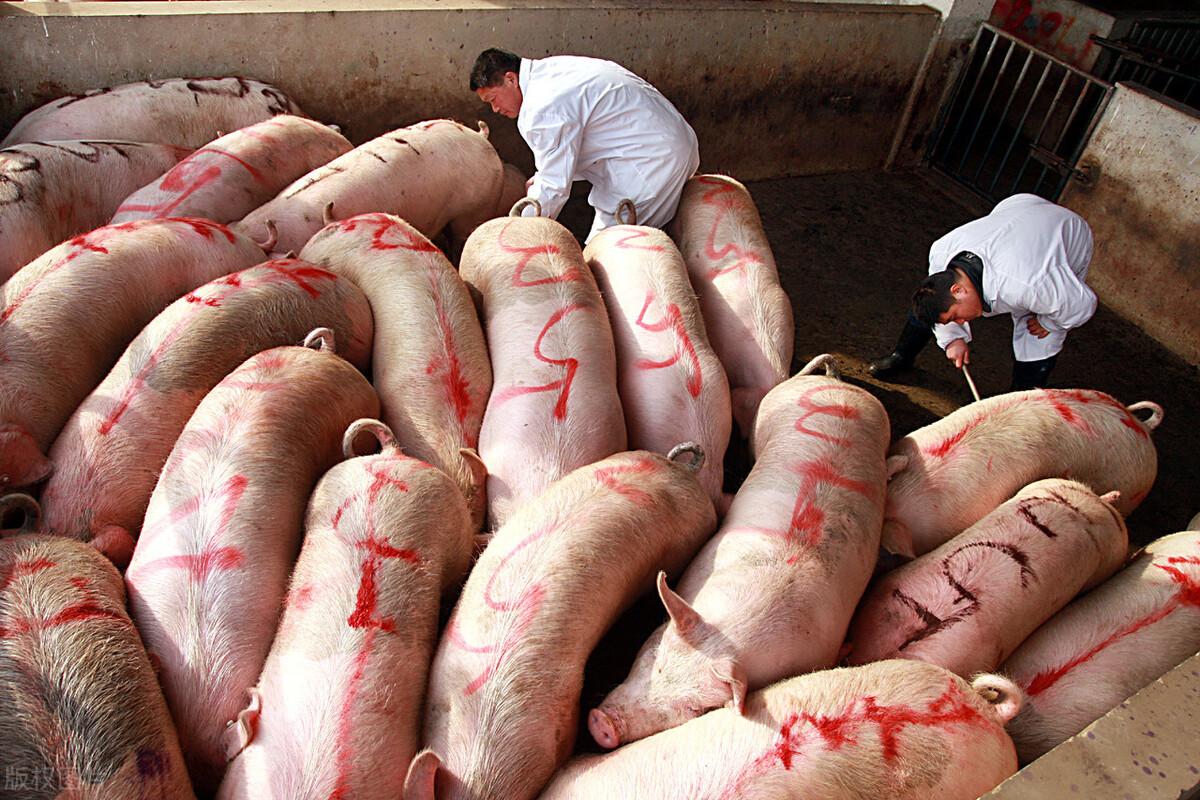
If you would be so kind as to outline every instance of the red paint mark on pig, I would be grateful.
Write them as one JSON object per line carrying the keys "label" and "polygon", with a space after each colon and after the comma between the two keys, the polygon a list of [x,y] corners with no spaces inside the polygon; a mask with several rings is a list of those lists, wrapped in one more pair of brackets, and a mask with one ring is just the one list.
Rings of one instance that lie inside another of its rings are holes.
{"label": "red paint mark on pig", "polygon": [[601,484],[626,497],[637,505],[645,507],[653,505],[653,499],[648,493],[637,488],[632,484],[617,480],[617,475],[643,476],[643,479],[657,470],[658,466],[655,462],[647,458],[639,458],[634,464],[601,468],[595,470],[594,477]]}
{"label": "red paint mark on pig", "polygon": [[754,250],[745,248],[729,240],[717,246],[717,233],[722,223],[731,211],[737,208],[737,190],[733,185],[708,177],[699,177],[697,182],[716,187],[702,194],[702,202],[715,208],[716,212],[705,242],[705,255],[715,262],[719,262],[732,254],[733,260],[724,266],[711,265],[707,274],[710,280],[734,272],[740,272],[744,277],[749,267],[760,265],[765,262],[762,254]]}
{"label": "red paint mark on pig", "polygon": [[100,607],[91,591],[90,583],[85,578],[77,577],[69,580],[73,587],[83,593],[83,599],[69,605],[46,619],[20,618],[13,619],[8,626],[0,625],[0,639],[9,638],[31,632],[38,632],[68,624],[99,619],[108,620],[128,624],[127,620],[118,613]]}
{"label": "red paint mark on pig", "polygon": [[[170,510],[164,519],[157,520],[144,526],[142,537],[154,536],[163,531],[172,529],[183,520],[196,515],[209,503],[218,504],[220,511],[212,532],[203,542],[201,552],[180,554],[159,558],[139,566],[136,571],[139,576],[167,569],[185,569],[194,582],[204,582],[212,572],[236,569],[244,563],[244,554],[232,546],[218,546],[219,541],[227,534],[229,525],[238,508],[249,480],[241,474],[230,477],[210,498],[200,491]],[[195,536],[186,534],[182,538],[189,542]]]}
{"label": "red paint mark on pig", "polygon": [[[431,266],[427,272],[442,342],[442,354],[431,359],[427,369],[428,374],[442,373],[442,383],[445,400],[454,411],[456,420],[460,426],[465,426],[467,418],[471,410],[470,383],[465,377],[454,334],[454,327],[445,306],[441,291],[438,272]],[[464,442],[467,447],[475,447],[477,443],[474,436],[464,430]]]}
{"label": "red paint mark on pig", "polygon": [[231,230],[224,225],[207,219],[188,217],[166,217],[165,221],[178,223],[188,226],[195,233],[207,240],[215,240],[215,234],[223,235],[231,244],[236,241],[235,236]]}
{"label": "red paint mark on pig", "polygon": [[1055,389],[1044,389],[1039,392],[1062,417],[1066,421],[1091,436],[1097,435],[1090,425],[1066,401],[1072,401],[1081,405],[1099,405],[1114,409],[1119,415],[1120,423],[1144,438],[1150,439],[1150,433],[1127,408],[1110,396],[1095,390],[1073,389],[1069,390]]}
{"label": "red paint mark on pig", "polygon": [[563,378],[538,386],[511,386],[494,393],[492,402],[499,404],[518,396],[549,391],[559,390],[559,396],[552,413],[553,420],[562,421],[566,419],[571,386],[579,366],[579,361],[571,357],[555,359],[544,354],[542,350],[543,341],[549,331],[570,314],[587,307],[581,304],[575,303],[566,306],[553,313],[537,337],[534,347],[534,355],[538,360],[553,366],[561,366],[566,370]]}
{"label": "red paint mark on pig", "polygon": [[57,566],[56,562],[43,558],[30,561],[16,561],[8,565],[6,571],[0,575],[0,592],[4,591],[13,583],[19,579]]}
{"label": "red paint mark on pig", "polygon": [[642,358],[634,362],[637,368],[645,370],[661,369],[679,362],[682,354],[687,356],[689,368],[686,385],[689,394],[694,398],[699,396],[702,388],[702,376],[700,364],[694,346],[686,329],[679,306],[673,303],[665,303],[665,314],[656,322],[649,322],[644,319],[651,304],[656,298],[653,292],[648,290],[641,310],[635,322],[637,326],[651,332],[673,331],[675,337],[674,354],[669,358],[659,361]]}
{"label": "red paint mark on pig", "polygon": [[850,441],[849,437],[836,437],[809,427],[808,420],[817,415],[823,415],[845,420],[855,420],[859,418],[859,410],[844,404],[819,404],[813,399],[816,395],[832,391],[848,391],[847,387],[836,385],[819,385],[803,392],[797,400],[797,405],[805,411],[795,422],[795,430],[840,445],[849,445]]}
{"label": "red paint mark on pig", "polygon": [[424,237],[384,213],[370,213],[357,216],[338,224],[338,229],[344,232],[353,232],[361,227],[372,228],[370,249],[384,251],[401,249],[416,252],[440,252],[438,248]]}
{"label": "red paint mark on pig", "polygon": [[629,233],[615,242],[615,247],[623,249],[634,249],[659,252],[663,252],[664,248],[660,245],[631,244],[631,241],[650,236],[649,232],[641,230],[630,231]]}
{"label": "red paint mark on pig", "polygon": [[152,214],[156,217],[167,217],[194,193],[220,179],[224,173],[222,166],[216,163],[219,159],[212,156],[227,158],[244,169],[253,180],[261,184],[265,182],[265,176],[257,169],[239,157],[218,148],[205,147],[179,162],[159,180],[157,188],[164,193],[171,194],[172,198],[157,204],[145,204],[127,203],[120,206],[116,213],[136,212]]}
{"label": "red paint mark on pig", "polygon": [[577,281],[581,280],[581,273],[577,266],[571,265],[566,271],[559,275],[555,275],[530,281],[526,281],[523,276],[532,259],[540,255],[545,256],[558,255],[562,252],[557,245],[545,244],[523,247],[506,245],[504,241],[505,235],[513,223],[511,221],[501,229],[497,238],[497,244],[504,252],[520,256],[511,280],[511,285],[518,288]]}

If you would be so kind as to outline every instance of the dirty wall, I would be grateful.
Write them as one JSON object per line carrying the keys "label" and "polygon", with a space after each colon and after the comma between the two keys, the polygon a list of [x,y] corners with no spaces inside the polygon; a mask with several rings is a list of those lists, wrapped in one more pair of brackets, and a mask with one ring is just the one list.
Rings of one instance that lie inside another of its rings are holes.
{"label": "dirty wall", "polygon": [[1191,364],[1200,365],[1200,219],[1200,118],[1195,111],[1132,84],[1119,83],[1078,163],[1095,176],[1090,186],[1070,181],[1059,202],[1081,214],[1093,228],[1096,244],[1088,280],[1102,301]]}
{"label": "dirty wall", "polygon": [[926,7],[775,2],[512,2],[502,8],[490,2],[361,2],[263,3],[218,1],[201,3],[0,3],[0,130],[8,130],[23,113],[57,96],[125,82],[166,77],[238,74],[277,84],[314,117],[340,124],[355,143],[414,121],[442,116],[487,121],[501,155],[528,170],[533,165],[511,122],[491,113],[467,90],[468,71],[479,50],[496,45],[533,57],[562,53],[606,57],[626,65],[660,88],[691,122],[701,140],[702,169],[727,171],[745,179],[882,168],[895,136],[906,99],[938,23],[938,13]]}

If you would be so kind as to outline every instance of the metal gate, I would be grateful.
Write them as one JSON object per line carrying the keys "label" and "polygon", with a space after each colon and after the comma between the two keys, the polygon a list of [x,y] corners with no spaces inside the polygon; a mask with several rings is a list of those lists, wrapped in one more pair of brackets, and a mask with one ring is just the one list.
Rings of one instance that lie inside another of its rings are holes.
{"label": "metal gate", "polygon": [[1137,82],[1146,88],[1183,103],[1194,109],[1200,109],[1200,22],[1149,20],[1135,22],[1128,35],[1116,42],[1094,35],[1090,38],[1111,54],[1106,69],[1100,74],[1110,82],[1125,81]]}
{"label": "metal gate", "polygon": [[1072,175],[1087,180],[1074,166],[1111,94],[1112,85],[1028,45],[987,23],[977,33],[951,98],[943,108],[930,151],[931,166],[994,203],[1014,193],[1030,192],[1055,201]]}

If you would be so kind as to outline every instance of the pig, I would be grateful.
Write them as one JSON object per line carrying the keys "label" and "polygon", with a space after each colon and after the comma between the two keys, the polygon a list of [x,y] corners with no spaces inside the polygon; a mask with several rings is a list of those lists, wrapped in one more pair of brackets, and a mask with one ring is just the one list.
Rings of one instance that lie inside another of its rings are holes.
{"label": "pig", "polygon": [[884,575],[869,591],[856,611],[848,636],[849,664],[860,664],[887,658],[909,658],[937,664],[963,676],[996,669],[1034,630],[1081,591],[1099,584],[1121,566],[1127,553],[1128,535],[1124,522],[1114,505],[1118,498],[1114,491],[1098,497],[1085,485],[1061,479],[1048,479],[1031,483],[970,528],[934,550]]}
{"label": "pig", "polygon": [[793,352],[795,332],[791,302],[780,283],[777,267],[758,212],[746,187],[729,176],[705,174],[693,176],[685,185],[675,217],[667,228],[683,257],[698,298],[710,340],[726,372],[731,391],[733,416],[743,436],[749,438],[756,409],[768,390],[788,378]]}
{"label": "pig", "polygon": [[715,512],[696,476],[705,456],[699,447],[689,442],[674,449],[668,458],[643,451],[623,452],[569,473],[511,517],[484,551],[470,575],[439,644],[431,670],[424,727],[425,749],[413,761],[405,784],[405,800],[468,798],[479,800],[526,800],[533,797],[572,750],[585,661],[605,630],[636,597],[649,588],[658,570],[678,571],[714,529]]}
{"label": "pig", "polygon": [[1186,530],[1195,531],[1200,531],[1200,512],[1189,521]]}
{"label": "pig", "polygon": [[524,173],[515,166],[506,162],[502,162],[503,175],[502,186],[497,207],[492,217],[500,217],[507,216],[514,205],[526,196],[527,185],[527,179]]}
{"label": "pig", "polygon": [[501,160],[488,140],[488,128],[481,123],[479,133],[451,120],[431,120],[387,133],[362,145],[297,180],[272,199],[233,226],[260,242],[272,242],[274,252],[300,251],[309,239],[328,223],[374,211],[398,215],[427,237],[434,237],[448,226],[452,237],[462,242],[478,224],[494,215],[504,181]]}
{"label": "pig", "polygon": [[1017,770],[1016,754],[1003,726],[1020,708],[1020,690],[1002,676],[981,675],[968,682],[934,665],[892,660],[862,666],[817,672],[782,681],[749,696],[744,713],[723,708],[608,754],[577,757],[561,770],[543,793],[542,800],[590,800],[636,798],[688,800],[778,800],[782,798],[936,800],[971,800],[993,788]]}
{"label": "pig", "polygon": [[[440,594],[457,582],[466,571],[473,543],[470,514],[457,486],[444,472],[403,453],[388,427],[375,420],[358,420],[347,430],[344,447],[348,460],[332,468],[318,483],[309,503],[303,547],[294,571],[282,620],[249,708],[227,735],[234,757],[218,793],[220,800],[236,798],[294,800],[337,797],[389,800],[400,797],[408,766],[417,749],[426,676],[436,642]],[[370,432],[381,444],[380,454],[355,458],[352,445],[359,432]]]}
{"label": "pig", "polygon": [[616,366],[612,332],[601,296],[576,239],[566,228],[549,218],[513,216],[489,221],[478,228],[465,243],[459,272],[472,291],[483,323],[493,369],[493,385],[481,425],[479,451],[488,473],[486,483],[488,518],[491,529],[499,529],[513,512],[559,477],[627,448],[626,429],[617,388]]}
{"label": "pig", "polygon": [[675,594],[660,572],[658,590],[670,617],[641,648],[628,677],[588,714],[588,727],[596,742],[607,749],[683,723],[726,703],[743,710],[747,692],[800,673],[835,666],[854,608],[867,586],[878,549],[886,480],[884,457],[889,443],[889,421],[881,403],[864,390],[841,382],[835,377],[809,375],[814,368],[833,362],[828,355],[813,360],[801,373],[772,389],[761,404],[754,433],[758,458],[717,532],[688,567]]}
{"label": "pig", "polygon": [[381,213],[361,215],[324,228],[301,250],[301,256],[363,287],[375,316],[373,383],[380,396],[383,422],[393,431],[405,452],[448,473],[460,488],[469,506],[476,532],[482,528],[486,506],[486,469],[477,452],[479,433],[492,382],[492,371],[484,336],[467,287],[444,255],[424,236],[401,218]]}
{"label": "pig", "polygon": [[612,327],[618,367],[618,391],[624,412],[629,447],[663,453],[679,441],[695,441],[708,455],[699,477],[715,506],[725,508],[722,494],[724,456],[732,425],[729,385],[721,363],[708,340],[704,321],[680,253],[668,236],[656,228],[623,224],[604,229],[590,241],[582,253],[600,288]]}
{"label": "pig", "polygon": [[305,504],[318,477],[339,460],[341,435],[354,419],[378,416],[378,401],[366,378],[332,351],[332,332],[318,328],[309,339],[322,350],[285,346],[261,352],[234,370],[203,399],[175,444],[151,497],[141,534],[126,575],[131,613],[151,654],[159,660],[161,681],[195,788],[206,797],[215,792],[228,760],[223,735],[227,724],[237,717],[266,660],[278,620],[288,577],[299,549]]}
{"label": "pig", "polygon": [[62,241],[105,224],[126,195],[169,170],[191,151],[170,145],[110,141],[60,141],[21,144],[0,151],[0,284],[5,281],[20,268]]}
{"label": "pig", "polygon": [[295,180],[352,149],[351,143],[333,128],[303,117],[280,115],[223,136],[198,149],[157,180],[144,184],[124,199],[111,219],[112,223],[172,216],[197,216],[224,223],[237,221],[272,198]]}
{"label": "pig", "polygon": [[[0,710],[0,763],[5,771],[0,796],[25,800],[50,800],[54,798],[158,798],[180,800],[194,798],[175,731],[150,661],[125,609],[125,590],[118,571],[91,547],[63,537],[33,534],[0,538]],[[36,503],[26,494],[0,498],[0,505],[12,504],[15,497],[36,509]]]}
{"label": "pig", "polygon": [[43,455],[73,411],[100,382],[130,342],[164,307],[185,293],[217,277],[260,263],[264,252],[250,240],[206,219],[172,218],[102,227],[65,241],[26,266],[0,287],[0,490],[33,485],[48,477],[52,463]]}
{"label": "pig", "polygon": [[[1161,422],[1164,410],[1154,402],[1140,402],[1126,407],[1108,394],[1087,389],[1037,389],[998,395],[967,406],[894,442],[889,459],[889,483],[882,542],[886,551],[910,558],[930,551],[978,521],[1022,486],[1042,478],[1062,477],[1120,492],[1115,508],[1127,517],[1145,497],[1156,478],[1157,456],[1150,434]],[[1144,422],[1132,412],[1145,409],[1152,413]]]}
{"label": "pig", "polygon": [[1064,608],[1027,639],[1004,664],[1001,670],[1021,686],[1028,700],[1019,714],[1007,724],[1023,764],[1033,760],[1069,738],[1200,649],[1200,533],[1184,531],[1153,541],[1118,574]]}
{"label": "pig", "polygon": [[277,88],[259,81],[233,76],[229,77],[177,78],[137,82],[87,91],[83,94],[62,97],[25,114],[2,141],[0,147],[31,141],[102,139],[164,143],[195,149],[230,131],[241,129],[279,114],[304,115],[297,105]]}
{"label": "pig", "polygon": [[300,260],[275,260],[216,279],[179,298],[153,319],[129,346],[111,372],[76,409],[48,451],[54,470],[41,495],[48,525],[55,532],[92,543],[121,568],[127,565],[155,483],[174,443],[204,396],[232,370],[259,351],[301,341],[310,330],[323,325],[333,329],[343,357],[364,371],[369,364],[372,335],[371,308],[364,293],[349,280]]}

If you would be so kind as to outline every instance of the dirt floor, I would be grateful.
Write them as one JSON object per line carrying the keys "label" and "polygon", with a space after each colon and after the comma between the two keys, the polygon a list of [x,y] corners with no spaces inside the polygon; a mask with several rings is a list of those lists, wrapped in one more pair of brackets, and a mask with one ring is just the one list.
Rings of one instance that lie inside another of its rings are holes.
{"label": "dirt floor", "polygon": [[[988,206],[932,172],[856,173],[762,181],[748,185],[763,218],[785,289],[792,299],[797,325],[793,373],[815,355],[827,352],[837,355],[844,379],[873,391],[889,412],[894,439],[934,421],[973,400],[963,377],[931,343],[904,384],[876,381],[867,374],[868,362],[890,351],[904,321],[908,297],[926,272],[928,246],[949,229],[988,212]],[[1197,455],[1200,450],[1200,373],[1103,305],[1093,319],[1071,335],[1051,377],[1051,387],[1099,389],[1127,403],[1150,399],[1164,406],[1164,420],[1153,435],[1159,454],[1159,475],[1153,490],[1127,521],[1134,547],[1183,528],[1200,507]],[[610,687],[624,678],[638,645],[666,618],[656,595],[650,594],[625,615],[596,650],[587,668],[582,709],[593,707]],[[1006,392],[1012,375],[1011,318],[1000,316],[973,322],[972,374],[983,397]],[[572,199],[560,219],[578,235],[586,234],[592,214],[581,195]],[[578,751],[595,751],[581,718]]]}

